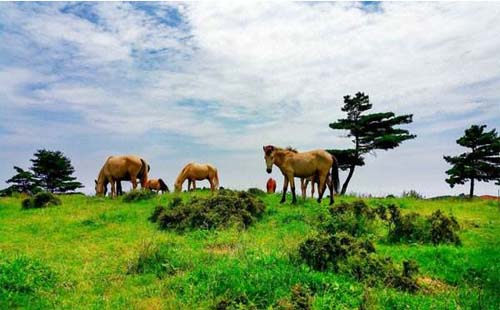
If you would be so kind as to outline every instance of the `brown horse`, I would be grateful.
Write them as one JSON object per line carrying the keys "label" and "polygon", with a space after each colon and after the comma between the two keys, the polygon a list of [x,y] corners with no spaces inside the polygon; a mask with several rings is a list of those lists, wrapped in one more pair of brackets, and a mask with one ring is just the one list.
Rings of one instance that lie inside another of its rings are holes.
{"label": "brown horse", "polygon": [[275,193],[277,184],[275,180],[271,178],[269,178],[266,184],[267,193]]}
{"label": "brown horse", "polygon": [[[116,180],[116,191],[118,196],[123,195],[123,189],[122,191],[121,181],[123,180]],[[106,195],[107,191],[107,182],[105,183],[104,192],[104,196]],[[124,180],[130,180],[130,176],[127,174],[126,176],[125,174]],[[142,175],[140,174],[137,176],[139,180],[142,178]],[[150,170],[150,166],[148,163],[148,171],[147,169],[148,173]]]}
{"label": "brown horse", "polygon": [[[302,195],[303,199],[305,199],[307,195],[306,194],[307,187],[311,182],[311,198],[315,197],[314,196],[315,190],[315,184],[317,187],[319,193],[319,179],[316,175],[308,178],[301,178],[301,185]],[[330,190],[331,192],[331,187],[332,183],[331,176],[329,173],[327,177],[326,184]]]}
{"label": "brown horse", "polygon": [[166,190],[166,192],[169,192],[169,188],[168,187],[161,178],[157,179],[148,179],[148,180],[145,187],[148,189],[152,190],[161,191],[163,194]]}
{"label": "brown horse", "polygon": [[104,195],[106,192],[107,183],[111,183],[111,196],[116,198],[116,182],[127,179],[131,181],[133,189],[136,189],[137,185],[137,180],[139,177],[141,186],[143,188],[145,187],[148,177],[148,173],[149,167],[145,161],[145,160],[137,156],[131,155],[125,155],[121,156],[111,156],[107,158],[99,173],[97,181],[95,179],[96,187],[96,195]]}
{"label": "brown horse", "polygon": [[175,191],[178,192],[182,190],[182,185],[187,178],[188,180],[188,191],[190,188],[191,184],[193,184],[193,189],[197,189],[196,188],[195,180],[203,180],[207,179],[210,183],[211,191],[218,189],[219,185],[218,171],[215,167],[209,164],[188,163],[181,171],[177,178],[175,182]]}
{"label": "brown horse", "polygon": [[270,145],[263,147],[265,155],[266,167],[266,171],[271,174],[273,164],[279,168],[284,176],[283,194],[280,203],[284,203],[286,199],[286,194],[289,182],[290,182],[293,198],[292,203],[296,203],[295,186],[294,177],[305,178],[315,176],[319,178],[319,193],[318,202],[320,202],[325,191],[327,178],[328,174],[331,169],[333,183],[330,189],[330,204],[333,204],[333,189],[338,190],[339,179],[338,178],[338,164],[336,158],[324,150],[314,150],[306,152],[298,152],[294,150],[281,148]]}

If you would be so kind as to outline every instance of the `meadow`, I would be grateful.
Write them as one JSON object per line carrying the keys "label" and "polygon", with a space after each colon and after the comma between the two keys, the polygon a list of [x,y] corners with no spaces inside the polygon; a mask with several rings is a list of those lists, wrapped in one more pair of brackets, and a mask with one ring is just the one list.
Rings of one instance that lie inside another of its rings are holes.
{"label": "meadow", "polygon": [[[161,230],[148,220],[157,205],[167,205],[176,194],[163,194],[144,201],[126,203],[121,200],[77,195],[61,195],[62,205],[40,209],[21,210],[21,198],[0,198],[0,309],[211,309],[215,308],[266,309],[292,309],[290,302],[297,285],[309,292],[312,309],[500,309],[500,263],[500,207],[498,202],[452,198],[433,200],[410,198],[361,198],[371,207],[383,203],[395,203],[403,213],[414,211],[426,216],[439,209],[458,218],[462,245],[445,245],[390,243],[386,240],[387,228],[380,222],[373,237],[378,253],[391,257],[396,263],[411,258],[419,264],[419,276],[426,288],[412,293],[382,286],[368,286],[345,274],[313,270],[297,258],[300,243],[317,233],[317,225],[328,212],[326,199],[320,206],[313,199],[299,200],[297,204],[279,204],[279,194],[262,195],[266,208],[261,220],[246,229],[235,227],[213,230],[192,229],[187,231]],[[193,195],[206,196],[210,192],[201,191],[179,194],[184,200]],[[335,202],[359,200],[353,196],[341,196]]]}

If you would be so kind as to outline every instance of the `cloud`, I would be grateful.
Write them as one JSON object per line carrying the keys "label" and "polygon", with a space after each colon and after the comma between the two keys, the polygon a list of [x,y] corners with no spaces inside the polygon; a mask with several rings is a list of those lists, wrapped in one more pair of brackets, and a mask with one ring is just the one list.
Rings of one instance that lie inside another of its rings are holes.
{"label": "cloud", "polygon": [[[194,147],[216,156],[243,158],[250,152],[257,152],[253,160],[259,161],[261,144],[293,145],[301,149],[324,147],[348,148],[350,141],[327,127],[329,123],[343,116],[340,110],[343,95],[363,91],[369,94],[375,110],[414,114],[415,123],[409,126],[430,150],[438,143],[432,135],[458,136],[472,121],[498,127],[500,74],[498,59],[500,25],[497,21],[500,5],[493,3],[403,3],[383,2],[371,8],[359,3],[269,3],[249,4],[215,3],[0,3],[0,41],[9,43],[0,47],[0,106],[5,113],[0,117],[0,145],[9,148],[43,142],[54,147],[67,147],[73,137],[93,136],[84,144],[91,156],[100,156],[105,151],[133,149],[161,159],[161,149],[175,157],[184,151],[195,157]],[[379,173],[384,165],[373,161],[374,174]],[[451,138],[443,151],[452,150],[455,138]],[[441,161],[440,155],[428,160],[436,164]],[[418,142],[410,142],[395,153]],[[369,190],[369,181],[362,185]]]}

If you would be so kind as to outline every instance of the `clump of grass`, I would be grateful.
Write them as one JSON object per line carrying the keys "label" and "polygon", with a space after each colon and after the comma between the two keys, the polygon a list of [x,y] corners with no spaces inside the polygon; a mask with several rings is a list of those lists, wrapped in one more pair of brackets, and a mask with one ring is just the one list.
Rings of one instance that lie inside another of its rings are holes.
{"label": "clump of grass", "polygon": [[142,189],[138,190],[132,190],[122,196],[124,197],[122,198],[123,202],[131,202],[143,200],[148,200],[156,196],[156,193],[150,190],[146,189]]}
{"label": "clump of grass", "polygon": [[25,256],[18,256],[11,259],[0,259],[0,308],[11,309],[18,308],[19,304],[23,304],[30,299],[32,306],[38,305],[43,308],[43,303],[39,300],[43,298],[42,295],[53,289],[56,284],[56,276],[54,272],[40,261],[29,258]]}
{"label": "clump of grass", "polygon": [[[351,275],[356,279],[372,286],[380,284],[407,291],[414,291],[418,290],[414,269],[407,271],[404,266],[402,272],[397,268],[390,257],[383,257],[377,254],[374,246],[372,242],[366,239],[357,238],[345,232],[341,232],[334,234],[322,234],[318,236],[307,239],[299,246],[299,254],[303,261],[312,268],[320,271],[331,270],[339,273]],[[412,267],[417,263],[412,262],[408,265]]]}
{"label": "clump of grass", "polygon": [[185,203],[180,200],[173,200],[170,204],[168,208],[162,207],[157,207],[150,218],[151,221],[156,221],[161,229],[170,229],[183,230],[200,228],[203,229],[214,229],[235,226],[241,228],[246,228],[250,225],[258,220],[263,214],[265,210],[265,206],[260,199],[246,192],[226,190],[222,190],[207,197],[193,197],[190,201]]}
{"label": "clump of grass", "polygon": [[341,202],[340,204],[329,207],[329,211],[331,218],[325,226],[325,230],[330,233],[334,233],[342,231],[346,232],[353,236],[357,237],[365,235],[372,234],[374,230],[374,222],[376,218],[376,214],[375,210],[371,208],[362,200],[358,200],[351,203]]}
{"label": "clump of grass", "polygon": [[388,238],[390,242],[414,242],[438,244],[449,243],[460,245],[461,241],[458,235],[460,227],[455,217],[451,216],[446,216],[441,210],[437,210],[430,216],[426,217],[414,212],[402,215],[398,207],[391,203],[386,209],[383,205],[378,207],[377,212],[382,220],[386,221],[389,229]]}
{"label": "clump of grass", "polygon": [[172,258],[172,252],[165,246],[160,246],[152,242],[144,242],[141,246],[136,257],[135,257],[128,262],[127,270],[127,274],[145,274],[149,273],[154,274],[159,278],[169,275],[175,274],[179,267]]}
{"label": "clump of grass", "polygon": [[26,198],[22,202],[22,209],[44,208],[52,206],[61,205],[61,201],[58,197],[51,193],[47,192],[40,192],[31,197]]}
{"label": "clump of grass", "polygon": [[234,297],[230,296],[226,296],[220,297],[212,308],[215,310],[257,310],[257,307],[249,301],[246,295],[242,294]]}
{"label": "clump of grass", "polygon": [[308,310],[312,309],[312,304],[313,298],[311,290],[306,286],[299,284],[295,284],[291,289],[291,296],[288,298],[279,300],[276,309],[283,310]]}
{"label": "clump of grass", "polygon": [[246,191],[249,193],[256,196],[263,196],[267,193],[262,190],[258,188],[250,188]]}

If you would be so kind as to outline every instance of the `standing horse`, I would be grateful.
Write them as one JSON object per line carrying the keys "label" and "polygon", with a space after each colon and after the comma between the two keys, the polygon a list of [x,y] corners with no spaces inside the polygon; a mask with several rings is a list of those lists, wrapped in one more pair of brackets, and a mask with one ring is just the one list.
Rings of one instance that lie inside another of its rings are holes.
{"label": "standing horse", "polygon": [[187,178],[188,180],[188,191],[190,188],[191,184],[193,184],[193,191],[196,187],[195,181],[199,180],[203,180],[207,179],[210,183],[211,190],[213,191],[219,188],[219,184],[218,171],[213,165],[207,164],[192,163],[188,163],[181,171],[177,178],[175,182],[175,191],[178,192],[182,190],[182,185]]}
{"label": "standing horse", "polygon": [[166,190],[166,192],[169,192],[169,188],[168,187],[161,178],[157,179],[148,179],[148,180],[146,184],[146,188],[152,190],[161,191],[163,194]]}
{"label": "standing horse", "polygon": [[267,193],[275,193],[277,184],[276,185],[276,181],[272,178],[269,178],[266,184]]}
{"label": "standing horse", "polygon": [[145,161],[145,160],[137,156],[131,155],[124,155],[122,156],[111,156],[107,158],[99,173],[97,181],[95,179],[96,187],[96,195],[104,195],[106,192],[107,183],[111,183],[111,196],[116,198],[116,182],[127,179],[131,181],[133,189],[136,189],[137,185],[137,180],[139,177],[141,186],[143,188],[145,187],[148,177],[149,166]]}
{"label": "standing horse", "polygon": [[338,164],[336,158],[324,150],[314,150],[306,152],[298,152],[293,150],[280,148],[270,145],[263,147],[265,155],[266,167],[266,171],[271,174],[273,164],[279,168],[284,176],[283,194],[280,203],[284,203],[286,199],[286,194],[289,182],[290,183],[293,197],[292,203],[296,203],[295,184],[294,177],[305,178],[315,176],[319,178],[319,192],[318,203],[320,203],[326,188],[326,183],[328,174],[331,169],[333,183],[330,189],[330,204],[334,203],[333,192],[333,187],[337,192],[339,183],[338,174]]}

